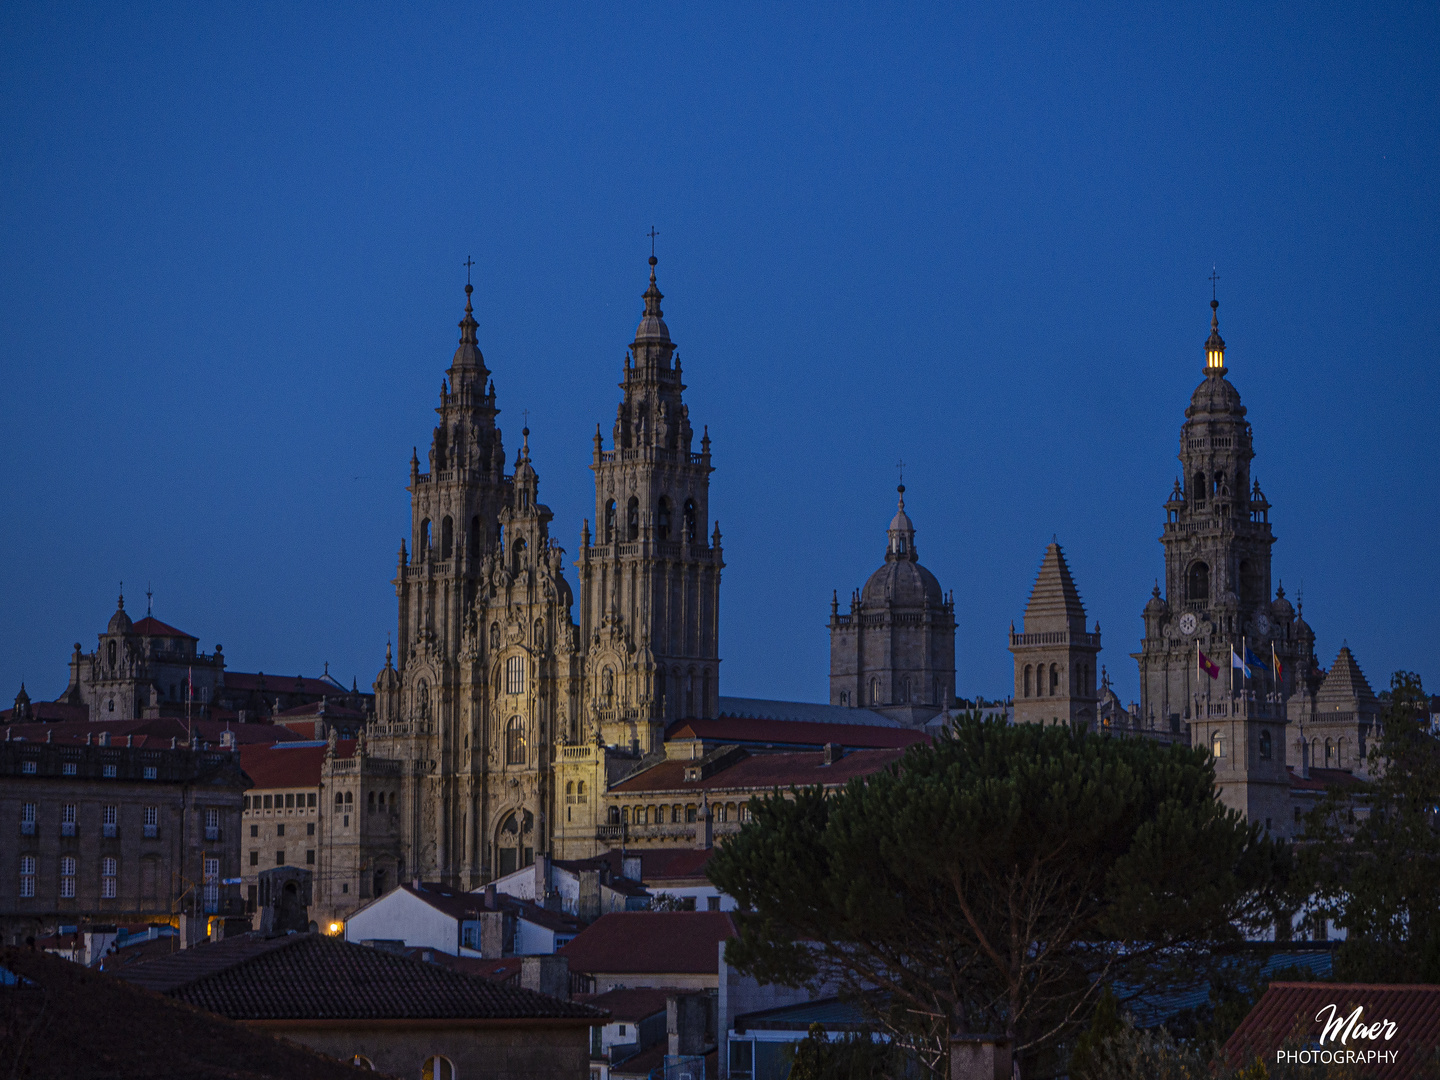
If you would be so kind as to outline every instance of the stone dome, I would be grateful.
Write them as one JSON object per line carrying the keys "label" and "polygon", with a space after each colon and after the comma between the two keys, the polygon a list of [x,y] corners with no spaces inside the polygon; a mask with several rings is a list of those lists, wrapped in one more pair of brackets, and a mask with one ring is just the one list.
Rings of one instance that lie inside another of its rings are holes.
{"label": "stone dome", "polygon": [[898,607],[921,607],[927,604],[937,607],[943,605],[943,592],[936,577],[915,560],[887,560],[886,564],[872,574],[862,589],[861,598],[866,607],[882,607],[888,602],[892,602]]}
{"label": "stone dome", "polygon": [[1157,582],[1153,589],[1151,598],[1145,606],[1144,611],[1145,616],[1162,617],[1168,610],[1168,603],[1161,597]]}
{"label": "stone dome", "polygon": [[1187,417],[1206,414],[1214,415],[1245,416],[1246,410],[1241,401],[1239,393],[1225,377],[1217,372],[1206,377],[1193,393],[1190,406],[1186,413]]}
{"label": "stone dome", "polygon": [[1286,598],[1283,586],[1278,588],[1275,600],[1270,605],[1271,615],[1274,620],[1281,623],[1289,622],[1295,614],[1294,608]]}
{"label": "stone dome", "polygon": [[645,303],[645,310],[636,331],[636,343],[652,342],[670,344],[671,340],[660,306],[663,295],[659,290],[656,281],[654,268],[657,261],[653,255],[650,259],[651,271],[649,286],[643,296]]}

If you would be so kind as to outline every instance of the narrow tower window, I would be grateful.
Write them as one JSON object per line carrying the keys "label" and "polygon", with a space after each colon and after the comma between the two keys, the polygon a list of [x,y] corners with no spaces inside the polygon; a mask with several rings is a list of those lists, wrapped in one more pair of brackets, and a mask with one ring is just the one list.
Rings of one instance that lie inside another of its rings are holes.
{"label": "narrow tower window", "polygon": [[425,561],[428,557],[431,544],[431,524],[428,518],[421,522],[420,538],[417,553],[422,561]]}
{"label": "narrow tower window", "polygon": [[441,531],[441,558],[448,561],[453,555],[453,547],[454,531],[452,518],[448,515],[442,520]]}
{"label": "narrow tower window", "polygon": [[513,716],[508,720],[506,732],[506,759],[508,764],[515,765],[525,765],[527,756],[524,724],[521,716]]}
{"label": "narrow tower window", "polygon": [[1187,599],[1193,602],[1205,602],[1209,600],[1209,569],[1207,564],[1203,562],[1196,562],[1191,566],[1187,576]]}
{"label": "narrow tower window", "polygon": [[1268,730],[1262,730],[1260,734],[1259,743],[1259,750],[1260,758],[1264,760],[1271,760],[1273,751],[1272,737]]}
{"label": "narrow tower window", "polygon": [[670,535],[670,504],[668,498],[662,496],[659,501],[657,511],[657,536],[659,540],[668,540]]}
{"label": "narrow tower window", "polygon": [[604,543],[609,544],[615,542],[616,516],[616,505],[613,499],[606,502],[604,526]]}
{"label": "narrow tower window", "polygon": [[639,536],[639,503],[637,497],[632,496],[629,500],[627,508],[627,538],[632,541],[637,540]]}
{"label": "narrow tower window", "polygon": [[697,522],[696,507],[693,499],[686,499],[683,510],[683,521],[686,543],[695,543]]}
{"label": "narrow tower window", "polygon": [[478,559],[480,552],[480,520],[478,516],[474,516],[471,520],[467,538],[468,553],[472,559]]}
{"label": "narrow tower window", "polygon": [[1051,664],[1050,669],[1049,694],[1053,696],[1057,693],[1059,685],[1059,671],[1057,665]]}
{"label": "narrow tower window", "polygon": [[1203,503],[1207,495],[1207,484],[1203,472],[1197,472],[1193,478],[1191,495],[1194,501],[1198,503]]}

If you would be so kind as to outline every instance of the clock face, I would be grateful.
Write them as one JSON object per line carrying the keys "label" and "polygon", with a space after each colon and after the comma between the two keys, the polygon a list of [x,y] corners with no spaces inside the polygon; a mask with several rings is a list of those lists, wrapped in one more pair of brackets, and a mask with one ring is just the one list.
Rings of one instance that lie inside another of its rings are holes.
{"label": "clock face", "polygon": [[1198,625],[1198,620],[1196,615],[1192,612],[1185,612],[1181,617],[1179,623],[1180,628],[1183,634],[1188,635],[1194,634]]}
{"label": "clock face", "polygon": [[1268,633],[1270,626],[1270,620],[1265,612],[1261,611],[1256,614],[1254,619],[1254,623],[1258,631],[1262,634]]}

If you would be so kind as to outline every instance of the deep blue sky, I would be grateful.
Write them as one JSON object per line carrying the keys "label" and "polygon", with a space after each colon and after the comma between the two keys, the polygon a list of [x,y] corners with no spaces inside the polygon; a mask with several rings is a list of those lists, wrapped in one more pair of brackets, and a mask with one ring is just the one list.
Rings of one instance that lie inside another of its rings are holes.
{"label": "deep blue sky", "polygon": [[622,360],[640,312],[650,225],[657,226],[665,315],[685,361],[691,417],[714,437],[712,508],[724,532],[722,692],[824,700],[831,589],[846,597],[880,561],[901,456],[922,559],[956,595],[960,692],[1002,695],[1012,683],[1006,642],[1052,532],[1064,545],[1122,696],[1135,696],[1140,611],[1163,564],[1158,538],[1185,406],[1202,367],[1214,264],[1232,377],[1255,423],[1255,474],[1273,505],[1275,576],[1303,600],[1326,664],[1346,638],[1378,690],[1398,666],[1440,682],[1440,468],[1435,447],[1440,355],[1440,17],[1434,4],[1255,4],[1098,11],[1093,5],[429,5],[389,12],[367,5],[54,5],[0,8],[0,468],[4,486],[0,695],[60,693],[73,640],[93,649],[123,578],[133,613],[153,581],[156,615],[224,647],[234,669],[374,676],[395,623],[394,556],[409,523],[405,486],[411,445],[425,446],[463,303],[463,259],[474,254],[477,313],[511,455],[529,408],[533,454],[560,541],[572,554],[591,508],[590,437],[613,422]]}

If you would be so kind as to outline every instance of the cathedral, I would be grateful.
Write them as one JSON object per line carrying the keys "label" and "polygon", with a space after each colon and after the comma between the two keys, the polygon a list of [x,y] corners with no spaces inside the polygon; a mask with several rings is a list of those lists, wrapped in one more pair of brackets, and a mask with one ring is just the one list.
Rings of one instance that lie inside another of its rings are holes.
{"label": "cathedral", "polygon": [[705,432],[696,451],[679,356],[663,317],[653,255],[643,314],[625,360],[620,401],[608,451],[597,425],[591,465],[595,480],[595,521],[583,526],[578,556],[579,620],[564,572],[565,552],[550,535],[551,512],[541,501],[526,428],[523,443],[509,466],[498,427],[495,389],[477,341],[469,286],[458,348],[442,385],[426,472],[411,455],[411,538],[400,546],[395,584],[398,601],[398,643],[375,682],[376,715],[369,742],[371,756],[400,762],[402,827],[395,874],[456,882],[467,889],[532,863],[537,853],[552,851],[563,808],[556,762],[587,763],[608,748],[630,759],[661,752],[668,718],[714,716],[719,695],[718,606],[723,559],[719,528],[709,518],[710,439]]}

